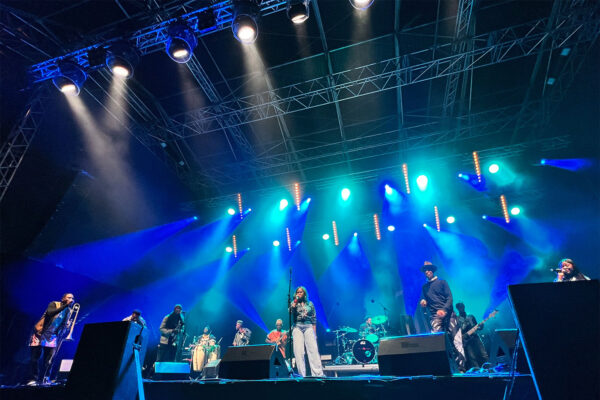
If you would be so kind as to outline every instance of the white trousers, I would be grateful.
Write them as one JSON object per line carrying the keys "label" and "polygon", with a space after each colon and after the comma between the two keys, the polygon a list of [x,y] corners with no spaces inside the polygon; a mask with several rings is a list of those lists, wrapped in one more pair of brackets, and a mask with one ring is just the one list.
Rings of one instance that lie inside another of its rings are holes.
{"label": "white trousers", "polygon": [[312,324],[296,324],[292,332],[294,354],[298,371],[302,377],[306,377],[305,352],[307,353],[311,372],[311,376],[324,376],[317,344],[314,329]]}

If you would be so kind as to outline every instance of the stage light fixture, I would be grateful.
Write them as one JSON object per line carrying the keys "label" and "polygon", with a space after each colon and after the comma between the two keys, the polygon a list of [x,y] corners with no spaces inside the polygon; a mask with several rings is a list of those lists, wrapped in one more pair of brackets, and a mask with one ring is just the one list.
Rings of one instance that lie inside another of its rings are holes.
{"label": "stage light fixture", "polygon": [[300,24],[306,21],[309,17],[309,0],[287,0],[287,15],[290,20],[295,24]]}
{"label": "stage light fixture", "polygon": [[280,244],[281,243],[277,240],[275,240],[274,239],[273,244],[274,247],[278,247]]}
{"label": "stage light fixture", "polygon": [[378,214],[373,214],[373,219],[375,235],[377,240],[381,240],[381,234],[380,229],[379,218]]}
{"label": "stage light fixture", "polygon": [[322,237],[323,240],[329,240],[330,236],[329,234],[323,234]]}
{"label": "stage light fixture", "polygon": [[387,230],[391,232],[394,232],[396,229],[394,225],[388,225]]}
{"label": "stage light fixture", "polygon": [[169,37],[166,43],[166,49],[167,53],[172,60],[179,63],[185,63],[189,61],[197,44],[197,40],[193,30],[187,24],[178,22],[170,25],[167,30]]}
{"label": "stage light fixture", "polygon": [[405,183],[406,189],[406,193],[409,194],[410,194],[410,188],[408,172],[407,164],[403,162],[402,167]]}
{"label": "stage light fixture", "polygon": [[281,199],[279,203],[279,210],[282,211],[289,205],[287,204],[289,204],[287,199]]}
{"label": "stage light fixture", "polygon": [[231,208],[230,207],[227,211],[228,214],[232,216],[235,215],[236,212],[235,209]]}
{"label": "stage light fixture", "polygon": [[499,170],[500,169],[498,164],[494,163],[488,167],[488,171],[492,174],[494,174],[498,172]]}
{"label": "stage light fixture", "polygon": [[521,214],[519,213],[521,213],[521,209],[518,207],[513,207],[512,209],[511,207],[510,214],[514,216]]}
{"label": "stage light fixture", "polygon": [[139,62],[140,56],[137,49],[124,41],[120,41],[113,44],[107,52],[106,59],[106,64],[110,71],[116,76],[127,79],[132,77],[136,66]]}
{"label": "stage light fixture", "polygon": [[257,22],[260,14],[260,9],[256,1],[257,0],[234,0],[233,5],[233,15],[232,30],[235,38],[243,44],[250,44],[255,42],[258,34],[258,26]]}
{"label": "stage light fixture", "polygon": [[487,215],[483,214],[485,215],[482,215],[482,219],[487,220],[488,216],[487,218]]}
{"label": "stage light fixture", "polygon": [[385,193],[388,195],[392,195],[393,193],[393,188],[387,184],[385,186]]}
{"label": "stage light fixture", "polygon": [[59,89],[63,94],[71,96],[77,96],[79,93],[87,77],[86,72],[77,64],[73,62],[64,61],[57,66],[61,75],[53,79],[53,83],[57,89]]}
{"label": "stage light fixture", "polygon": [[456,220],[454,216],[448,216],[446,220],[448,224],[453,224]]}
{"label": "stage light fixture", "polygon": [[231,253],[233,252],[233,248],[229,246],[227,246],[225,250],[227,253]]}
{"label": "stage light fixture", "polygon": [[343,188],[341,192],[341,196],[343,201],[347,201],[349,198],[351,194],[351,191],[347,188]]}
{"label": "stage light fixture", "polygon": [[356,232],[354,232],[353,236],[356,237],[358,236],[358,233]]}
{"label": "stage light fixture", "polygon": [[425,191],[427,189],[428,183],[428,177],[425,175],[422,175],[418,176],[416,181],[417,185],[421,191]]}
{"label": "stage light fixture", "polygon": [[359,10],[365,10],[367,9],[373,4],[374,0],[349,0],[351,5],[355,8]]}

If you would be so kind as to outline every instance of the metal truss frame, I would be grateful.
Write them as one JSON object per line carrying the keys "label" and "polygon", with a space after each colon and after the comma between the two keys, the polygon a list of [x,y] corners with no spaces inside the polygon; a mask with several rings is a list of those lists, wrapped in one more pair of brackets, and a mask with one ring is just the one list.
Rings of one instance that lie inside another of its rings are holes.
{"label": "metal truss frame", "polygon": [[[75,62],[88,71],[102,68],[99,66],[90,66],[88,59],[88,51],[100,48],[108,49],[113,43],[125,39],[137,48],[141,55],[145,55],[164,50],[164,44],[168,39],[168,28],[171,23],[178,21],[187,23],[199,37],[230,27],[233,19],[233,5],[231,0],[226,1],[219,1],[209,6],[201,8],[185,14],[177,18],[171,18],[137,31],[127,37],[118,37],[99,44],[95,44],[58,57],[50,59],[32,66],[29,72],[34,83],[36,83],[55,78],[59,75],[58,62],[65,60]],[[286,9],[286,1],[278,0],[263,0],[260,5],[261,15],[266,16]],[[203,26],[205,13],[211,13],[214,17],[215,23],[210,26]]]}
{"label": "metal truss frame", "polygon": [[[552,39],[552,49],[575,45],[576,43],[593,41],[598,36],[600,20],[591,16],[589,10],[585,9],[569,18],[561,21],[553,31],[546,31],[547,18],[475,36],[473,40],[474,48],[464,53],[448,55],[444,57],[432,58],[433,49],[427,49],[345,71],[282,87],[274,90],[247,96],[221,103],[218,110],[213,105],[185,113],[185,122],[179,122],[186,127],[186,135],[197,135],[221,129],[222,119],[236,115],[236,123],[243,124],[275,117],[278,113],[290,113],[313,108],[408,85],[450,75],[470,69],[479,68],[536,54],[542,49],[541,45],[548,36]],[[444,45],[434,49],[438,55],[452,45]],[[329,78],[333,79],[333,94]],[[456,70],[457,65],[463,66]]]}

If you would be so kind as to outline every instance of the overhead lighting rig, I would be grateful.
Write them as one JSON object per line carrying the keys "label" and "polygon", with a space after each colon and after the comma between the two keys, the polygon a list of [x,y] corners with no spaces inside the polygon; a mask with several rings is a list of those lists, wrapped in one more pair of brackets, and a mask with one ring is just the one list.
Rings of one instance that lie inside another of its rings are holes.
{"label": "overhead lighting rig", "polygon": [[87,75],[82,67],[73,62],[63,61],[58,64],[59,73],[60,74],[53,79],[53,83],[60,91],[66,95],[74,96],[78,95],[87,77]]}
{"label": "overhead lighting rig", "polygon": [[288,18],[295,24],[300,24],[304,22],[308,19],[310,14],[309,10],[309,6],[310,0],[287,0],[287,8],[286,10]]}
{"label": "overhead lighting rig", "polygon": [[168,33],[169,37],[166,43],[166,49],[167,53],[172,60],[179,63],[185,63],[189,61],[197,44],[197,40],[194,31],[186,23],[180,22],[172,23],[168,28]]}
{"label": "overhead lighting rig", "polygon": [[260,9],[257,0],[233,0],[233,15],[232,30],[235,38],[243,44],[250,44],[254,43],[258,35],[258,21],[260,14]]}

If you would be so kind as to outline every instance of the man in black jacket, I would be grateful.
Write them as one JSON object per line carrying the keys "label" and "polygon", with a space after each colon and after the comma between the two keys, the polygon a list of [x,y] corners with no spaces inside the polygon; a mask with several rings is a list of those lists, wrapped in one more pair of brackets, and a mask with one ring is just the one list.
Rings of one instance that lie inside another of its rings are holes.
{"label": "man in black jacket", "polygon": [[[461,330],[463,339],[463,343],[466,359],[466,368],[479,368],[488,361],[488,356],[482,341],[477,332],[478,330],[483,329],[483,324],[478,325],[474,316],[466,313],[464,303],[457,303],[455,308],[459,311],[458,318],[458,324]],[[474,327],[478,327],[473,334],[469,336],[466,333]]]}
{"label": "man in black jacket", "polygon": [[[74,295],[71,293],[65,293],[62,297],[61,301],[54,301],[50,302],[46,310],[41,318],[34,327],[34,331],[30,338],[29,345],[31,352],[30,379],[27,385],[34,385],[44,379],[44,375],[49,372],[51,362],[59,341],[59,336],[67,321],[69,313],[69,307],[74,301]],[[40,368],[39,361],[43,353],[43,361],[42,368]]]}
{"label": "man in black jacket", "polygon": [[453,310],[453,298],[449,287],[446,281],[438,278],[435,274],[437,267],[427,260],[421,269],[428,281],[422,286],[422,297],[420,303],[421,307],[427,307],[429,315],[432,332],[446,332],[450,340],[451,348],[451,354],[457,364],[458,368],[461,372],[465,372],[465,359],[462,341],[462,335],[457,323],[457,317]]}

